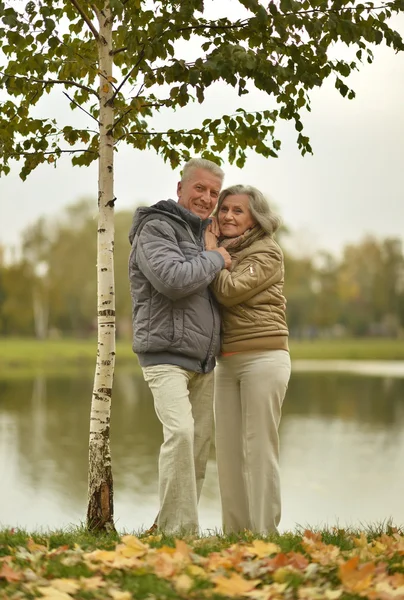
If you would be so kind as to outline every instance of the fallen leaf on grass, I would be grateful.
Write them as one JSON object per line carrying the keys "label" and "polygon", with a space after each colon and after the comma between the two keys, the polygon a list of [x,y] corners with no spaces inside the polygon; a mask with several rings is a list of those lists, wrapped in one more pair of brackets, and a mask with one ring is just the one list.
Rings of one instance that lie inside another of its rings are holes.
{"label": "fallen leaf on grass", "polygon": [[208,575],[205,570],[201,567],[197,565],[189,565],[187,569],[188,572],[191,576],[202,579],[207,579]]}
{"label": "fallen leaf on grass", "polygon": [[187,593],[193,586],[194,582],[193,581],[187,574],[182,574],[177,577],[173,578],[173,583],[175,588],[178,593],[183,594]]}
{"label": "fallen leaf on grass", "polygon": [[160,534],[156,535],[148,535],[142,538],[145,542],[149,543],[154,542],[160,542],[163,536],[161,535],[163,534]]}
{"label": "fallen leaf on grass", "polygon": [[41,586],[36,589],[42,594],[42,596],[46,598],[46,600],[72,600],[72,596],[67,593],[61,591],[51,586],[47,587],[43,587]]}
{"label": "fallen leaf on grass", "polygon": [[343,589],[333,590],[329,589],[325,589],[319,586],[309,586],[305,587],[298,588],[298,596],[299,600],[338,600],[343,593]]}
{"label": "fallen leaf on grass", "polygon": [[354,593],[358,593],[362,592],[370,587],[375,571],[375,564],[371,562],[359,564],[359,558],[355,556],[339,566],[338,572],[341,582],[346,590]]}
{"label": "fallen leaf on grass", "polygon": [[321,533],[315,534],[309,531],[305,531],[302,541],[302,545],[305,550],[310,556],[312,560],[324,566],[336,564],[337,560],[340,555],[340,548],[334,545],[326,544],[321,541]]}
{"label": "fallen leaf on grass", "polygon": [[271,600],[284,598],[284,593],[287,586],[286,584],[280,584],[274,583],[274,584],[263,586],[262,588],[253,590],[243,595],[254,600]]}
{"label": "fallen leaf on grass", "polygon": [[48,552],[48,556],[54,556],[65,553],[65,552],[69,551],[69,546],[67,545],[62,545],[64,546],[60,546],[53,549]]}
{"label": "fallen leaf on grass", "polygon": [[105,583],[104,579],[99,576],[96,576],[92,577],[88,577],[90,578],[82,577],[80,579],[81,588],[86,591],[90,591],[98,589],[106,586],[106,581]]}
{"label": "fallen leaf on grass", "polygon": [[114,600],[132,600],[132,594],[128,591],[124,591],[112,589],[109,589],[108,592],[113,599]]}
{"label": "fallen leaf on grass", "polygon": [[5,579],[8,583],[20,581],[22,578],[22,573],[14,570],[9,564],[5,563],[3,563],[0,570],[0,579]]}
{"label": "fallen leaf on grass", "polygon": [[190,547],[182,540],[180,540],[176,539],[175,542],[176,546],[175,547],[176,554],[182,557],[182,558],[185,562],[189,563],[191,562],[190,555]]}
{"label": "fallen leaf on grass", "polygon": [[108,572],[112,569],[125,569],[134,568],[142,566],[142,563],[138,557],[136,550],[132,551],[128,546],[119,545],[115,551],[99,550],[84,554],[83,556],[85,564],[92,570],[100,570],[103,572]]}
{"label": "fallen leaf on grass", "polygon": [[172,556],[168,554],[164,553],[155,554],[151,554],[146,557],[146,561],[147,565],[151,567],[155,575],[160,578],[171,578],[176,572],[177,568],[174,560]]}
{"label": "fallen leaf on grass", "polygon": [[338,598],[340,598],[343,593],[343,590],[341,589],[334,590],[330,589],[326,589],[324,593],[327,600],[338,600]]}
{"label": "fallen leaf on grass", "polygon": [[281,548],[277,545],[273,543],[267,543],[262,540],[254,540],[252,544],[246,546],[246,551],[250,554],[257,556],[258,558],[262,558],[267,557],[273,554],[281,552]]}
{"label": "fallen leaf on grass", "polygon": [[368,594],[369,598],[373,598],[383,600],[404,600],[404,586],[397,587],[393,587],[388,581],[384,581],[376,584],[375,588],[375,592],[371,591]]}
{"label": "fallen leaf on grass", "polygon": [[25,582],[33,582],[38,581],[39,577],[32,569],[28,568],[25,568],[23,572],[23,578]]}
{"label": "fallen leaf on grass", "polygon": [[261,582],[259,579],[253,580],[248,580],[236,573],[232,573],[230,577],[218,576],[214,577],[212,580],[215,585],[214,592],[220,594],[227,596],[234,597],[242,596],[251,591]]}
{"label": "fallen leaf on grass", "polygon": [[44,553],[48,551],[48,547],[43,545],[35,543],[31,537],[27,542],[26,546],[28,550],[32,553],[38,553],[36,552]]}
{"label": "fallen leaf on grass", "polygon": [[97,549],[89,553],[84,553],[83,557],[86,563],[88,561],[105,562],[113,562],[116,557],[116,550],[101,550]]}
{"label": "fallen leaf on grass", "polygon": [[51,583],[53,587],[60,591],[60,592],[64,592],[68,594],[73,594],[77,592],[80,588],[80,584],[77,580],[73,579],[63,578],[53,579]]}
{"label": "fallen leaf on grass", "polygon": [[121,552],[123,556],[128,557],[132,557],[134,556],[139,557],[144,555],[148,550],[148,546],[144,544],[136,537],[132,535],[126,535],[122,537],[122,541],[123,545],[121,544],[117,546],[117,552]]}

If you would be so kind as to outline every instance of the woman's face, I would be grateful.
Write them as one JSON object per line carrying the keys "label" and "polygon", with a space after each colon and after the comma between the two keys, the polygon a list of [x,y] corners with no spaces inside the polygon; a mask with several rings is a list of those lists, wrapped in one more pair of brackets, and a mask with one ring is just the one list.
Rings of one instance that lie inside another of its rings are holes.
{"label": "woman's face", "polygon": [[236,237],[242,234],[256,223],[251,214],[249,207],[249,197],[245,194],[237,194],[228,196],[227,196],[220,207],[218,214],[218,220],[221,234],[225,237],[231,238]]}

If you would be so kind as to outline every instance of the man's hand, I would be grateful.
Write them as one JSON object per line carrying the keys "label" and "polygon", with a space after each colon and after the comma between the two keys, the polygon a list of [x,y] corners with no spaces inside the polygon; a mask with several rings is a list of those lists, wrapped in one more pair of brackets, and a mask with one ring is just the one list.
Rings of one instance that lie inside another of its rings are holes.
{"label": "man's hand", "polygon": [[229,269],[231,265],[231,257],[230,255],[225,248],[221,247],[217,248],[216,247],[216,251],[220,253],[223,257],[225,261],[225,263],[224,268]]}

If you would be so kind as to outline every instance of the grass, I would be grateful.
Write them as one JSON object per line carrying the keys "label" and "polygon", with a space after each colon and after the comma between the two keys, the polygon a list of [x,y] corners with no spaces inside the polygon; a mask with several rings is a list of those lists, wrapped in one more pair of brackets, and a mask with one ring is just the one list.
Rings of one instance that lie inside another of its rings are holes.
{"label": "grass", "polygon": [[[44,369],[48,372],[66,370],[73,370],[85,368],[95,368],[95,360],[97,349],[97,343],[95,339],[75,339],[71,338],[52,340],[38,341],[34,339],[2,338],[0,342],[0,373],[16,369],[20,372],[25,369],[32,370]],[[359,359],[374,360],[404,360],[404,341],[397,339],[381,339],[370,338],[362,339],[320,340],[304,341],[290,340],[291,359],[342,359],[355,360]],[[117,345],[116,365],[134,367],[137,363],[129,341],[118,340]]]}
{"label": "grass", "polygon": [[349,338],[347,339],[321,340],[322,339],[301,341],[292,339],[290,342],[290,348],[292,359],[314,359],[357,360],[404,360],[404,339],[368,338]]}
{"label": "grass", "polygon": [[404,532],[388,524],[381,524],[362,530],[326,529],[319,531],[298,531],[262,538],[249,532],[228,536],[218,533],[205,537],[184,537],[178,540],[171,536],[146,536],[139,532],[136,536],[125,534],[94,535],[81,528],[51,532],[28,533],[22,530],[0,530],[0,598],[18,599],[44,597],[50,600],[89,600],[178,599],[255,598],[265,600],[269,598],[302,598],[308,600],[333,600],[360,597],[391,600],[402,597],[399,590],[404,584]]}

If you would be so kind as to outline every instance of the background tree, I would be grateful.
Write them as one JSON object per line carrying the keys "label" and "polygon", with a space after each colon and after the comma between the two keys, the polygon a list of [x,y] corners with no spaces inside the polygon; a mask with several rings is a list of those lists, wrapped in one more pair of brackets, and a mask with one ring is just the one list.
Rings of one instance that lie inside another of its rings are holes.
{"label": "background tree", "polygon": [[[139,149],[153,148],[174,166],[194,152],[215,160],[226,149],[229,161],[243,166],[248,147],[267,157],[276,157],[281,144],[274,134],[277,119],[293,120],[298,133],[297,142],[302,154],[312,151],[308,137],[304,135],[300,114],[303,108],[310,108],[308,93],[332,74],[340,94],[353,98],[354,93],[343,80],[365,59],[372,63],[371,45],[384,42],[396,51],[404,49],[401,37],[388,25],[391,15],[404,10],[404,0],[359,4],[352,0],[281,0],[264,5],[257,0],[236,0],[229,4],[230,9],[245,8],[245,18],[206,18],[204,0],[95,0],[90,4],[81,0],[41,0],[19,3],[14,0],[0,0],[0,44],[2,67],[0,80],[8,95],[1,107],[0,126],[0,172],[9,173],[11,159],[24,159],[20,174],[24,179],[37,165],[46,161],[55,164],[64,152],[73,153],[73,164],[87,165],[94,160],[99,160],[98,202],[99,208],[97,262],[98,300],[98,356],[92,400],[90,439],[88,525],[97,529],[113,528],[113,497],[109,437],[110,412],[115,352],[115,302],[113,256],[114,229],[113,152],[122,140]],[[241,104],[236,114],[209,119],[189,130],[155,131],[152,120],[158,110],[182,107],[194,99],[203,102],[207,88],[220,80],[234,87],[242,97],[253,85],[274,98],[273,107],[261,112],[247,113]],[[56,86],[62,86],[71,108],[79,108],[87,114],[92,125],[84,129],[58,123],[53,115],[40,119],[34,109],[42,96]],[[338,40],[357,50],[349,61],[335,58],[331,51]],[[199,40],[198,57],[190,61],[179,42],[190,39]]]}

